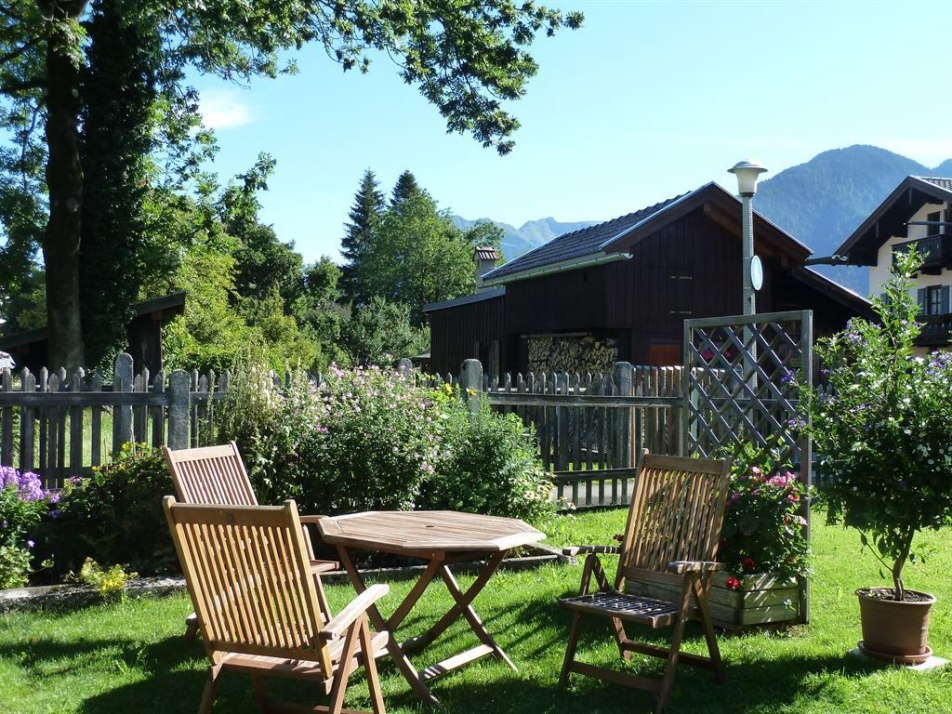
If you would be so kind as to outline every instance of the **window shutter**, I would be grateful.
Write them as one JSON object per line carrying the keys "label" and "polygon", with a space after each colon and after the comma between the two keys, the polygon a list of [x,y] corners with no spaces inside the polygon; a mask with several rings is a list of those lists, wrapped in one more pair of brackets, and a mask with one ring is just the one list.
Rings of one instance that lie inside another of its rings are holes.
{"label": "window shutter", "polygon": [[949,314],[949,287],[944,285],[941,289],[940,300],[940,314]]}
{"label": "window shutter", "polygon": [[926,288],[919,288],[917,291],[917,300],[919,308],[919,315],[926,314],[927,310],[926,299]]}

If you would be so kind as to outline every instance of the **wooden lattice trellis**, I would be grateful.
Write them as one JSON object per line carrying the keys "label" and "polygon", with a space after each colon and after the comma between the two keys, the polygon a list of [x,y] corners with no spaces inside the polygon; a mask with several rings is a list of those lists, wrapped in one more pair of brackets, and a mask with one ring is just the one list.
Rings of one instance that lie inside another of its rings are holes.
{"label": "wooden lattice trellis", "polygon": [[764,314],[685,320],[684,360],[685,392],[684,425],[685,453],[706,457],[714,455],[722,446],[744,440],[763,444],[769,435],[778,435],[792,448],[794,460],[809,465],[808,445],[799,435],[800,430],[790,427],[798,421],[799,383],[809,384],[812,380],[812,313],[807,310]]}
{"label": "wooden lattice trellis", "polygon": [[[770,435],[778,435],[790,446],[794,463],[799,464],[802,478],[808,486],[812,484],[811,443],[799,427],[799,384],[812,384],[812,311],[791,311],[773,313],[684,320],[684,369],[682,377],[684,388],[683,429],[683,454],[704,457],[715,455],[723,446],[749,440],[762,446]],[[800,578],[799,595],[799,618],[803,623],[809,620],[809,581]],[[810,508],[807,501],[801,505],[809,535]]]}

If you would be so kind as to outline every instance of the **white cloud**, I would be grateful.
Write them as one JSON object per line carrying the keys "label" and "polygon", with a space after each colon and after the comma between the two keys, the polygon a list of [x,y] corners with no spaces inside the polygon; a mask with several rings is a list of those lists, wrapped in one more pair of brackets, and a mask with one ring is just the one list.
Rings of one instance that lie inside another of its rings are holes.
{"label": "white cloud", "polygon": [[199,109],[206,126],[213,129],[236,127],[252,123],[257,117],[249,104],[244,103],[237,92],[232,90],[210,90],[200,94]]}

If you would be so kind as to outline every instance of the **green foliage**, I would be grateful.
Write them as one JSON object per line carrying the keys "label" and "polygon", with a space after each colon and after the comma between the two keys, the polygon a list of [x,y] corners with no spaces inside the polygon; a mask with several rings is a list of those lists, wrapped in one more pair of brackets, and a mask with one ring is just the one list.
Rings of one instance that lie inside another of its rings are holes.
{"label": "green foliage", "polygon": [[0,589],[23,587],[29,582],[30,567],[32,556],[28,548],[9,545],[0,545]]}
{"label": "green foliage", "polygon": [[429,328],[416,328],[411,322],[409,305],[399,303],[392,303],[376,295],[367,304],[354,309],[349,321],[343,324],[341,332],[341,344],[352,364],[386,366],[402,358],[408,358],[429,349]]}
{"label": "green foliage", "polygon": [[102,598],[111,601],[123,599],[127,581],[138,576],[136,572],[126,572],[121,565],[115,564],[108,568],[104,568],[91,558],[86,558],[78,575],[78,580],[83,584],[96,588]]}
{"label": "green foliage", "polygon": [[443,424],[443,457],[437,465],[437,473],[425,483],[418,505],[426,509],[446,509],[513,517],[538,522],[555,511],[551,497],[551,484],[537,455],[537,447],[532,434],[516,414],[495,414],[484,399],[474,413],[453,391],[446,389],[449,395],[442,404],[446,417]]}
{"label": "green foliage", "polygon": [[233,439],[239,444],[256,492],[263,503],[294,497],[302,511],[332,514],[372,509],[453,508],[536,519],[550,511],[548,483],[534,455],[534,445],[519,420],[484,411],[472,416],[456,396],[414,385],[413,377],[374,367],[346,371],[331,367],[318,387],[298,373],[286,388],[277,386],[265,367],[251,365],[237,372],[218,414],[218,437],[221,441]]}
{"label": "green foliage", "polygon": [[725,562],[740,586],[744,573],[761,572],[775,573],[783,576],[808,574],[809,545],[805,535],[806,520],[800,513],[810,494],[806,486],[791,469],[789,450],[779,437],[772,437],[763,448],[746,441],[736,444],[729,454],[732,458],[729,493],[718,560]]}
{"label": "green foliage", "polygon": [[337,288],[343,272],[326,256],[315,263],[306,267],[304,271],[304,287],[292,306],[291,311],[302,331],[314,343],[320,345],[320,352],[316,359],[317,366],[322,369],[333,363],[346,364],[350,361],[340,344],[343,324],[346,316],[344,308],[339,304],[342,292]]}
{"label": "green foliage", "polygon": [[161,452],[142,445],[125,444],[111,463],[95,469],[90,477],[70,480],[64,492],[59,516],[48,524],[54,557],[58,571],[78,570],[87,557],[105,565],[123,564],[144,572],[164,572],[176,567],[177,562],[161,502],[163,496],[174,492],[170,474]]}
{"label": "green foliage", "polygon": [[416,191],[393,205],[384,216],[377,235],[355,272],[362,295],[382,297],[392,302],[402,302],[410,305],[413,324],[421,325],[425,321],[421,309],[425,304],[453,298],[473,291],[475,287],[475,272],[472,257],[472,248],[447,216],[439,211],[435,201],[424,191]]}
{"label": "green foliage", "polygon": [[828,391],[812,390],[807,404],[813,422],[810,429],[828,484],[821,493],[831,520],[858,529],[862,542],[892,575],[896,600],[904,595],[903,570],[906,563],[924,555],[912,549],[915,535],[925,529],[940,529],[952,519],[952,376],[948,352],[937,352],[925,357],[916,357],[913,346],[921,328],[917,323],[918,306],[910,291],[910,277],[921,263],[916,253],[909,253],[894,266],[893,277],[872,304],[880,322],[852,319],[845,330],[817,344],[817,353],[826,370]]}

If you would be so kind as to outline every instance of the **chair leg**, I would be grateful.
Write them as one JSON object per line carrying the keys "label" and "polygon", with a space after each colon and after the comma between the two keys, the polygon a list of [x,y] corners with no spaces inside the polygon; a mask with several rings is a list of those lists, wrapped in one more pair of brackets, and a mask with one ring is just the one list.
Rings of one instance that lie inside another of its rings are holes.
{"label": "chair leg", "polygon": [[699,617],[703,629],[716,682],[723,683],[726,679],[725,669],[720,655],[719,648],[712,623],[707,599],[701,591],[700,583],[695,583],[695,593],[698,605]]}
{"label": "chair leg", "polygon": [[[328,714],[341,714],[343,707],[345,693],[350,672],[352,671],[351,662],[355,654],[358,637],[358,630],[363,617],[348,627],[344,644],[333,680],[328,707]],[[369,660],[373,658],[368,654],[364,659]]]}
{"label": "chair leg", "polygon": [[213,665],[210,669],[199,707],[199,714],[211,714],[213,703],[216,697],[218,680],[222,670],[221,665]]}
{"label": "chair leg", "polygon": [[259,675],[252,675],[252,680],[255,691],[256,702],[259,710],[262,714],[267,714],[268,708],[268,703],[265,678]]}
{"label": "chair leg", "polygon": [[664,673],[659,691],[656,709],[656,714],[661,714],[666,706],[673,688],[673,684],[676,671],[680,648],[686,621],[691,607],[692,589],[692,580],[689,574],[682,585],[680,610],[673,626],[671,644]]}
{"label": "chair leg", "polygon": [[618,618],[611,618],[613,631],[619,650],[620,655],[625,662],[631,659],[632,652],[624,646],[629,641],[622,620]]}
{"label": "chair leg", "polygon": [[363,619],[360,629],[360,642],[364,665],[367,672],[368,687],[374,714],[385,714],[386,712],[382,696],[372,640],[367,620]]}
{"label": "chair leg", "polygon": [[580,623],[581,615],[577,612],[573,612],[573,618],[565,654],[558,682],[559,686],[565,686],[568,682],[569,677],[577,646],[580,629]]}

